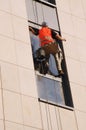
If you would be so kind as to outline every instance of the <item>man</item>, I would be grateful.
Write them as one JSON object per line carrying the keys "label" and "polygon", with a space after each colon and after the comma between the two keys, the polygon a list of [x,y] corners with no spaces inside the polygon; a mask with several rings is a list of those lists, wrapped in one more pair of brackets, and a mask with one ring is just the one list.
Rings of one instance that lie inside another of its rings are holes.
{"label": "man", "polygon": [[[54,56],[56,63],[57,68],[59,73],[59,75],[63,75],[64,73],[61,66],[61,62],[62,60],[60,56],[60,52],[61,48],[60,50],[59,47],[55,40],[56,39],[63,41],[65,41],[67,40],[63,38],[58,34],[49,28],[46,22],[42,22],[42,27],[39,31],[38,33],[40,41],[40,45],[44,50],[46,54],[46,56],[49,56],[51,54]],[[29,28],[33,33],[37,35],[33,29],[31,28]]]}
{"label": "man", "polygon": [[64,73],[61,66],[61,62],[62,60],[60,56],[59,55],[60,52],[58,44],[56,43],[54,39],[58,39],[62,41],[66,41],[67,40],[63,38],[58,34],[49,28],[46,22],[43,22],[42,25],[42,27],[39,31],[39,36],[41,44],[41,46],[45,51],[46,55],[48,55],[52,54],[54,56],[56,63],[59,74],[59,75],[63,75]]}

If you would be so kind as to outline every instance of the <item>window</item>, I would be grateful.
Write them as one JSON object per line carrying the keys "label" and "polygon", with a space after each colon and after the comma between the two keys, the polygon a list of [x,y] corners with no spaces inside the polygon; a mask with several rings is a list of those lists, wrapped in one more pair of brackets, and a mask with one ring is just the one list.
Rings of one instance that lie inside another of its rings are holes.
{"label": "window", "polygon": [[[57,78],[53,76],[49,73],[48,73],[45,75],[41,74],[35,69],[36,74],[36,78],[38,90],[38,94],[40,101],[43,101],[49,103],[56,104],[56,105],[58,104],[66,106],[73,107],[72,97],[71,95],[70,86],[68,78],[67,70],[66,66],[65,57],[64,58],[63,63],[62,65],[65,73],[64,77]],[[55,5],[55,0],[26,0],[26,6],[28,17],[29,26],[33,27],[36,31],[41,27],[41,23],[44,21],[46,21],[51,29],[55,30],[56,31],[60,34],[61,34],[59,24],[57,13],[57,9]],[[31,42],[32,49],[33,55],[33,60],[34,58],[37,50],[40,46],[39,45],[40,43],[39,38],[30,32]],[[55,61],[52,55],[50,55],[49,64],[50,73],[51,72],[55,74],[53,75],[57,75],[58,74],[58,70],[57,72]],[[59,42],[60,45],[63,51],[63,55],[64,53],[64,52],[62,44]],[[34,63],[34,68],[36,68],[35,64]]]}
{"label": "window", "polygon": [[[28,13],[28,18],[29,22],[33,22],[37,24],[42,25],[40,24],[44,21],[48,21],[47,22],[50,28],[55,29],[53,30],[58,30],[59,32],[59,27],[58,23],[57,16],[56,8],[52,6],[50,6],[43,4],[40,2],[35,1],[31,0],[26,0],[27,12],[28,12],[27,15]],[[29,7],[28,9],[28,5],[30,5]],[[53,20],[52,18],[53,16]]]}
{"label": "window", "polygon": [[36,75],[38,88],[38,92],[40,99],[41,100],[42,100],[49,103],[56,104],[60,104],[65,105],[64,96],[62,86],[61,80],[59,79],[53,79],[53,80],[50,78],[46,76],[47,77],[39,76],[41,75],[37,76]]}

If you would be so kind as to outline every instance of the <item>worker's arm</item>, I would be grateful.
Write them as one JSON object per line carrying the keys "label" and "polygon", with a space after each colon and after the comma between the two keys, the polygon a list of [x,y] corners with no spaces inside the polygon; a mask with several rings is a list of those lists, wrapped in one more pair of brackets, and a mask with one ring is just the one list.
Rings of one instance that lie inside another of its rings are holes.
{"label": "worker's arm", "polygon": [[62,41],[66,41],[66,39],[61,37],[58,33],[56,36],[56,38]]}
{"label": "worker's arm", "polygon": [[35,32],[33,28],[29,26],[29,30],[34,34],[35,34]]}
{"label": "worker's arm", "polygon": [[66,41],[66,39],[61,37],[58,33],[57,35],[57,32],[56,32],[52,30],[51,29],[52,36],[55,40],[56,39],[63,41]]}
{"label": "worker's arm", "polygon": [[29,27],[29,31],[31,31],[34,35],[38,36],[36,35],[39,35],[39,30],[35,28],[32,28],[30,25]]}

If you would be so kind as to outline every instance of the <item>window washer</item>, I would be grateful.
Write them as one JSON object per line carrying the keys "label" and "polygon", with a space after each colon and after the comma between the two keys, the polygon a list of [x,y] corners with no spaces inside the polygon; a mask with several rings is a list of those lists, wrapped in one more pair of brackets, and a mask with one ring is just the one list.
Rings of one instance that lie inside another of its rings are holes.
{"label": "window washer", "polygon": [[44,49],[43,50],[40,46],[40,41],[39,37],[35,36],[36,34],[36,30],[35,30],[31,27],[29,25],[30,37],[31,41],[32,51],[33,56],[34,66],[35,70],[38,70],[40,73],[45,75],[46,74],[49,72],[49,68],[48,64],[49,65],[48,63],[49,59],[48,61],[49,57],[50,56],[46,57]]}
{"label": "window washer", "polygon": [[[66,39],[61,37],[61,36],[48,27],[47,23],[46,22],[42,22],[42,27],[39,31],[38,33],[40,41],[40,46],[45,50],[46,56],[49,56],[51,53],[54,57],[56,62],[57,69],[59,73],[59,75],[64,75],[64,73],[61,66],[62,58],[60,55],[61,53],[60,54],[61,50],[60,48],[59,50],[59,47],[55,40],[56,39],[63,41],[66,41]],[[32,28],[32,32],[37,35],[33,29]],[[31,28],[30,29],[31,31]]]}
{"label": "window washer", "polygon": [[62,60],[60,56],[59,57],[60,52],[58,44],[57,44],[53,38],[54,36],[57,40],[58,39],[62,41],[66,41],[66,39],[61,37],[61,36],[49,28],[46,22],[43,22],[42,25],[42,27],[39,31],[39,36],[41,44],[41,46],[45,51],[46,55],[48,55],[52,54],[54,56],[56,63],[59,74],[59,75],[63,75],[64,73],[61,66],[61,62]]}

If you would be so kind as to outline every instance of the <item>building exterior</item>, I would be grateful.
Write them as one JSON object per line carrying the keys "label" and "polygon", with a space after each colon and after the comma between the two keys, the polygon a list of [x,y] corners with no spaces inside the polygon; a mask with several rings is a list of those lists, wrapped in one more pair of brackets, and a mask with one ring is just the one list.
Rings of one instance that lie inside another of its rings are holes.
{"label": "building exterior", "polygon": [[[85,130],[86,128],[86,77],[86,33],[86,1],[84,0],[40,0],[0,0],[0,130]],[[52,76],[44,76],[38,73],[34,70],[34,66],[32,53],[31,42],[31,36],[29,31],[28,26],[31,26],[39,29],[43,20],[46,20],[51,28],[58,32],[64,37],[65,37],[67,41],[62,43],[62,45],[65,61],[64,59],[63,67],[66,74],[64,78],[56,78]]]}

